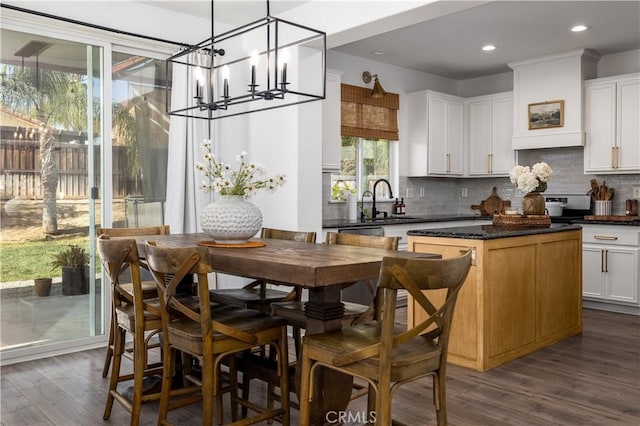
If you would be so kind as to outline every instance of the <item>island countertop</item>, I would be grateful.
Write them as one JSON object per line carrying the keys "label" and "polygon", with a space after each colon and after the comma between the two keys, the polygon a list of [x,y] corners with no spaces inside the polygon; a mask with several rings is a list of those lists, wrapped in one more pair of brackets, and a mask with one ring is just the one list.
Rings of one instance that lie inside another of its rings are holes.
{"label": "island countertop", "polygon": [[576,224],[552,224],[548,227],[539,227],[517,228],[502,227],[491,225],[479,225],[459,227],[454,227],[431,229],[417,229],[407,231],[407,235],[412,236],[440,237],[481,240],[485,240],[533,235],[580,230],[582,227]]}

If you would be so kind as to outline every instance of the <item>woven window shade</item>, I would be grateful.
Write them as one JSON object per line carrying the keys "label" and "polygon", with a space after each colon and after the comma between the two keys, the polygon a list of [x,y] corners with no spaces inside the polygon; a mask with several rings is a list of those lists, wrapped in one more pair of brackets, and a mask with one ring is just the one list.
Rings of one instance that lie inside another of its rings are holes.
{"label": "woven window shade", "polygon": [[342,84],[341,89],[341,135],[374,139],[398,140],[397,110],[399,109],[399,94],[387,93],[384,97],[375,99],[371,97],[371,89],[364,87]]}

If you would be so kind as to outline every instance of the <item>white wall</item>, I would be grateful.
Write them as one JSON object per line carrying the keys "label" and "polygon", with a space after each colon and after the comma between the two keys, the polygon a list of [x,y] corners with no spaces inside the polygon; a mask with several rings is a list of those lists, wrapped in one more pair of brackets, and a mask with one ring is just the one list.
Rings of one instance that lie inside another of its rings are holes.
{"label": "white wall", "polygon": [[630,73],[640,72],[640,50],[634,50],[630,51],[624,52],[603,56],[597,64],[597,77],[599,78],[625,74]]}

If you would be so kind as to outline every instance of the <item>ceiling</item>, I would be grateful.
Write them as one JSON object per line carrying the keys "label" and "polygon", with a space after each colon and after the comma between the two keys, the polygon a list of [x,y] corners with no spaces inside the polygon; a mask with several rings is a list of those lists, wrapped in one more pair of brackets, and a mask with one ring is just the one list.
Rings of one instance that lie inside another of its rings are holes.
{"label": "ceiling", "polygon": [[[480,77],[510,71],[506,63],[585,48],[592,49],[603,55],[624,51],[640,49],[640,1],[511,1],[478,1],[476,5],[461,11],[339,46],[333,49],[348,54],[458,80]],[[216,1],[216,14],[233,26],[264,16],[267,1]],[[197,16],[209,16],[211,3],[205,1],[142,1],[154,6]],[[271,13],[275,16],[289,9],[302,5],[307,1],[271,0]],[[590,29],[581,33],[570,33],[569,28],[579,23],[588,25]],[[486,42],[499,46],[494,52],[484,52],[480,49]]]}

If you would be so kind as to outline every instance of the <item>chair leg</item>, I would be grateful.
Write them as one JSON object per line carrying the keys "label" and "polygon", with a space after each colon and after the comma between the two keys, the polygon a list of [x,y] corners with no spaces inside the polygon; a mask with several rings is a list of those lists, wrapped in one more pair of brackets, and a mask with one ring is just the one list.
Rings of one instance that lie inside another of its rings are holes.
{"label": "chair leg", "polygon": [[122,355],[124,351],[125,341],[125,330],[118,328],[114,334],[113,354],[112,361],[111,374],[105,410],[103,414],[103,419],[108,421],[112,410],[114,399],[113,392],[116,391],[119,379]]}
{"label": "chair leg", "polygon": [[383,379],[378,382],[378,386],[376,398],[376,425],[385,426],[392,424],[391,407],[392,407],[391,400],[391,384],[389,378],[380,377]]}
{"label": "chair leg", "polygon": [[312,361],[308,358],[306,346],[303,343],[301,355],[298,362],[301,362],[301,380],[299,398],[299,417],[300,426],[309,426],[310,422],[310,391],[311,371]]}
{"label": "chair leg", "polygon": [[167,419],[169,405],[169,401],[171,393],[173,375],[175,374],[175,367],[174,363],[175,355],[175,350],[165,345],[163,353],[163,375],[160,402],[158,412],[158,425],[163,424]]}
{"label": "chair leg", "polygon": [[434,405],[436,410],[437,424],[439,426],[447,426],[446,398],[446,389],[445,380],[437,373],[433,375]]}
{"label": "chair leg", "polygon": [[109,326],[109,330],[107,346],[107,350],[105,355],[105,359],[102,373],[102,377],[106,378],[108,374],[113,356],[114,349],[113,344],[114,346],[114,336],[116,324],[115,325],[114,317],[115,313],[113,311]]}
{"label": "chair leg", "polygon": [[144,332],[136,332],[134,338],[134,343],[133,352],[134,356],[133,369],[134,378],[133,383],[133,396],[132,405],[130,426],[137,426],[139,423],[139,419],[141,411],[143,391],[143,381],[145,376],[146,358],[146,346],[144,340]]}
{"label": "chair leg", "polygon": [[[246,372],[243,372],[242,383],[242,398],[243,400],[247,400],[249,399],[251,378]],[[241,410],[241,414],[243,418],[247,416],[248,412],[248,408],[246,406],[242,405]]]}
{"label": "chair leg", "polygon": [[[238,418],[238,399],[237,394],[238,390],[237,377],[237,369],[236,358],[235,354],[229,355],[229,371],[230,391],[230,395],[231,411],[232,421],[236,421]],[[222,395],[220,391],[220,412],[222,412]],[[219,384],[218,389],[222,388]]]}
{"label": "chair leg", "polygon": [[208,426],[212,424],[213,418],[214,398],[217,402],[219,377],[219,369],[214,368],[215,362],[215,356],[206,351],[203,355],[201,384],[202,402],[202,424]]}
{"label": "chair leg", "polygon": [[279,364],[281,372],[280,381],[280,397],[281,405],[285,411],[282,417],[282,426],[289,426],[290,422],[290,406],[289,371],[288,348],[287,326],[282,327],[282,332],[280,340],[280,345]]}
{"label": "chair leg", "polygon": [[376,410],[376,396],[377,394],[375,388],[370,384],[368,385],[367,404],[367,411],[368,413],[375,412]]}

